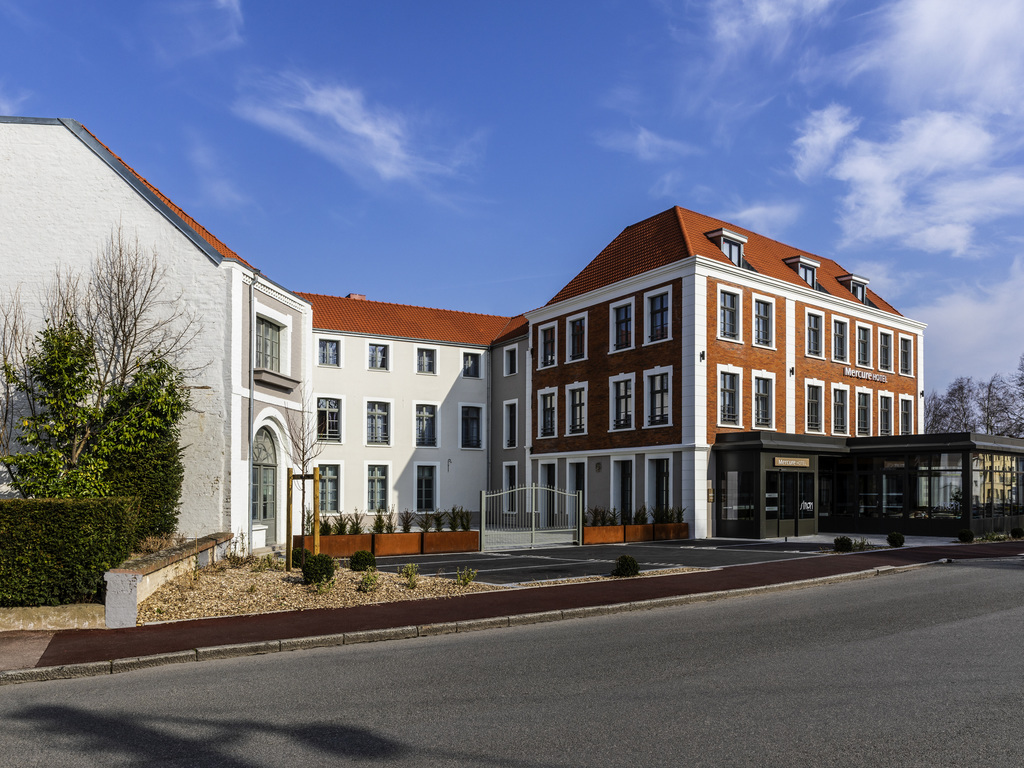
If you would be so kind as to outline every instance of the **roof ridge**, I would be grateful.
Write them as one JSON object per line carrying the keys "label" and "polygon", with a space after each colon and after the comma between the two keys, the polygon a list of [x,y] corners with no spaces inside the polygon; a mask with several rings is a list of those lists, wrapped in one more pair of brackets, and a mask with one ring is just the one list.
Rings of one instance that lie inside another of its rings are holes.
{"label": "roof ridge", "polygon": [[472,312],[464,310],[449,309],[437,307],[432,307],[368,299],[353,299],[346,296],[338,296],[331,294],[323,294],[307,291],[296,291],[297,295],[304,296],[314,296],[322,298],[344,300],[358,302],[361,304],[384,304],[392,306],[441,312],[447,312],[472,315],[482,317],[510,320],[521,315],[512,316],[500,315],[486,313]]}

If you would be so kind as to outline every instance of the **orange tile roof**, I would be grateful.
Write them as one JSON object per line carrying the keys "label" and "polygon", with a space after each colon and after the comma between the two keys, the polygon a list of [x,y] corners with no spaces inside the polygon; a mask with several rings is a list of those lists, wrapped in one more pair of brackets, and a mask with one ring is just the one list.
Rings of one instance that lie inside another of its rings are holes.
{"label": "orange tile roof", "polygon": [[493,341],[492,344],[498,344],[527,334],[529,322],[524,315],[519,315],[509,319],[505,327]]}
{"label": "orange tile roof", "polygon": [[217,251],[224,258],[234,260],[251,269],[255,268],[173,202],[157,188],[129,165],[101,141],[87,128],[79,123],[83,130],[87,133],[133,176],[140,182],[154,195],[201,238]]}
{"label": "orange tile roof", "polygon": [[316,329],[477,345],[488,345],[508,327],[511,318],[451,310],[429,308],[352,298],[297,292],[299,296],[310,302],[313,308],[313,324]]}
{"label": "orange tile roof", "polygon": [[[549,301],[550,305],[675,262],[697,255],[731,264],[721,249],[705,234],[724,228],[748,238],[744,248],[744,257],[757,272],[796,285],[805,286],[804,282],[784,260],[797,255],[806,255],[820,262],[817,272],[818,284],[833,296],[856,303],[857,299],[837,279],[850,272],[834,261],[779,242],[733,224],[679,207],[675,207],[626,228],[592,261]],[[869,288],[868,297],[877,308],[896,314],[900,313]]]}

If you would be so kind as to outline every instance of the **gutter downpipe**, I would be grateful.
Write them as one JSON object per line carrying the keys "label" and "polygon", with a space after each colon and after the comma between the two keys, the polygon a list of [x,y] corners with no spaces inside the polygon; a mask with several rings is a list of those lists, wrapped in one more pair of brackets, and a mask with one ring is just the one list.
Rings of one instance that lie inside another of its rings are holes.
{"label": "gutter downpipe", "polygon": [[249,491],[248,496],[249,501],[247,510],[248,528],[247,553],[252,553],[253,519],[254,504],[255,502],[253,480],[254,454],[253,450],[254,432],[254,375],[255,353],[255,324],[256,320],[254,296],[256,282],[260,273],[258,269],[252,268],[252,278],[249,291],[249,348],[248,437],[248,474],[247,483]]}

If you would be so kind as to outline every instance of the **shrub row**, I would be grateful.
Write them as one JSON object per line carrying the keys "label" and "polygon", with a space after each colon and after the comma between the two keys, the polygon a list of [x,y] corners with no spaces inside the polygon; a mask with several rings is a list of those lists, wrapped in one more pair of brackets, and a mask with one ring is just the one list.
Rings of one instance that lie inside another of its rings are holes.
{"label": "shrub row", "polygon": [[20,499],[0,500],[0,607],[60,605],[91,600],[101,593],[104,586],[103,573],[126,560],[134,544],[138,519],[137,500],[124,498],[102,498],[98,499]]}

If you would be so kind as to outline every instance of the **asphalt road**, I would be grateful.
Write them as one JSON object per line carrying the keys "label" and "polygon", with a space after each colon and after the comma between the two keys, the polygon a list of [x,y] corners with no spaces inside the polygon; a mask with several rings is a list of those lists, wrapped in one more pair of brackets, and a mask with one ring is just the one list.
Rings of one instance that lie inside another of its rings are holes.
{"label": "asphalt road", "polygon": [[1024,763],[1019,690],[1024,674],[1024,562],[1016,559],[935,566],[882,578],[665,609],[505,629],[158,668],[130,674],[0,687],[0,766],[198,765],[247,766],[319,764],[421,766],[776,766],[1018,766]]}

